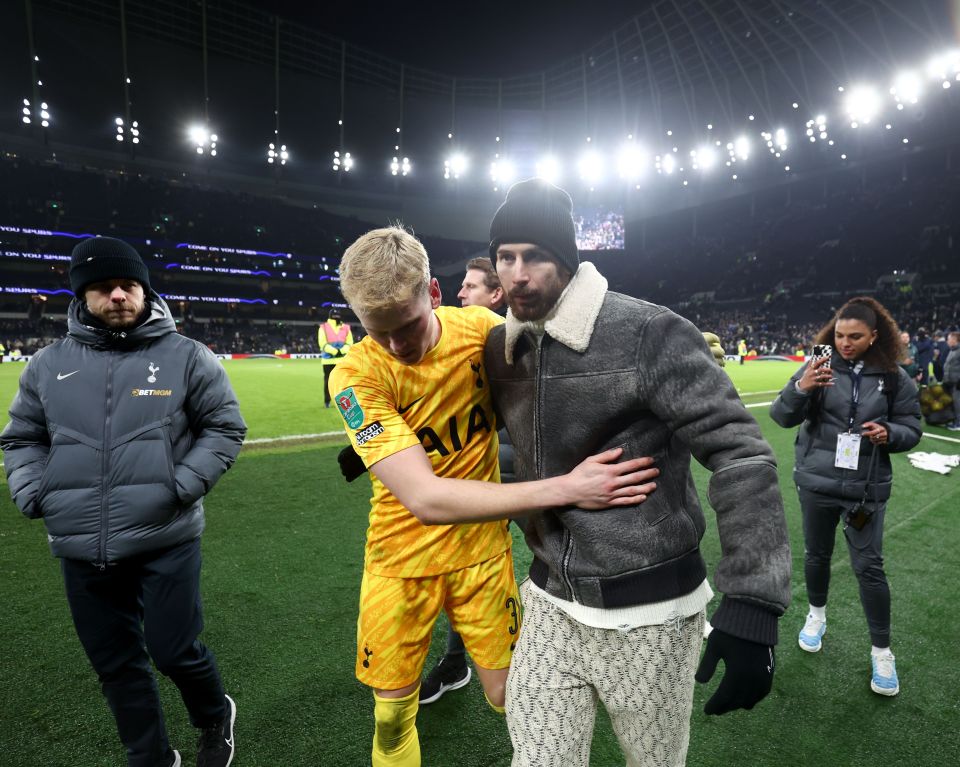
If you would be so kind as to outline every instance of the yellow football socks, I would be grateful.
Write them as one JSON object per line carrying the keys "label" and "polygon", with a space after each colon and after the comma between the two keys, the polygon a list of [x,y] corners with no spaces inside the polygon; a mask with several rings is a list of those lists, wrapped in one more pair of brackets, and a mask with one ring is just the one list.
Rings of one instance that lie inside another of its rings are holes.
{"label": "yellow football socks", "polygon": [[488,704],[496,713],[501,715],[505,715],[505,707],[496,705],[490,701],[489,697],[484,692],[484,696]]}
{"label": "yellow football socks", "polygon": [[419,702],[419,687],[409,695],[403,698],[384,698],[374,694],[375,704],[375,732],[373,741],[372,760],[372,767],[420,767],[421,759],[416,720]]}

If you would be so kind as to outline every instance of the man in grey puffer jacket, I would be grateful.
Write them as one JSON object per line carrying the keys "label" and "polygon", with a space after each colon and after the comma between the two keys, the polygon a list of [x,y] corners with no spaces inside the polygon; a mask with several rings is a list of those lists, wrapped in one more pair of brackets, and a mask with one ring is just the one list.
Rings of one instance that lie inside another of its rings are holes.
{"label": "man in grey puffer jacket", "polygon": [[60,558],[68,600],[78,635],[99,678],[126,751],[129,767],[179,767],[181,755],[169,745],[150,659],[178,686],[193,725],[201,730],[196,763],[202,767],[227,767],[233,758],[235,703],[225,694],[214,656],[197,638],[203,626],[199,589],[201,533],[204,527],[203,497],[237,457],[246,431],[235,396],[220,362],[201,344],[178,334],[167,304],[150,289],[149,272],[136,250],[121,240],[96,237],[77,244],[71,257],[70,282],[76,296],[68,310],[68,336],[34,354],[23,373],[0,441],[12,498],[26,517],[44,519],[52,553]]}
{"label": "man in grey puffer jacket", "polygon": [[529,579],[522,587],[524,622],[508,676],[506,708],[516,767],[588,765],[596,701],[602,699],[630,765],[683,765],[686,756],[694,678],[711,591],[699,545],[706,526],[690,471],[691,453],[713,473],[708,494],[716,513],[722,551],[714,579],[724,596],[712,619],[713,629],[696,679],[708,682],[722,658],[725,676],[704,710],[709,714],[754,707],[771,689],[778,620],[790,598],[790,553],[774,455],[694,325],[666,309],[613,292],[592,264],[579,262],[569,195],[538,178],[514,185],[491,223],[490,253],[511,307],[505,324],[491,330],[484,357],[495,403],[515,444],[515,479],[525,481],[561,475],[589,454],[620,447],[625,458],[652,456],[661,473],[655,490],[641,505],[592,514],[566,507],[529,515],[524,534],[534,556]]}

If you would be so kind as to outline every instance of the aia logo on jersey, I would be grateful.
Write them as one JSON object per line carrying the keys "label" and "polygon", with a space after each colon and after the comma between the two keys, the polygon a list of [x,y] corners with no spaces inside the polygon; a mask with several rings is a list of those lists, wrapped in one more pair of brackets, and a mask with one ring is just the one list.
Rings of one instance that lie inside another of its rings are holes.
{"label": "aia logo on jersey", "polygon": [[[491,432],[490,421],[480,404],[475,404],[471,409],[465,422],[465,439],[461,439],[461,427],[456,416],[452,416],[448,419],[445,438],[436,430],[429,426],[424,427],[417,431],[417,436],[426,452],[436,451],[442,456],[446,456],[453,452],[460,451],[478,433],[482,431]],[[440,432],[444,431],[441,427]]]}

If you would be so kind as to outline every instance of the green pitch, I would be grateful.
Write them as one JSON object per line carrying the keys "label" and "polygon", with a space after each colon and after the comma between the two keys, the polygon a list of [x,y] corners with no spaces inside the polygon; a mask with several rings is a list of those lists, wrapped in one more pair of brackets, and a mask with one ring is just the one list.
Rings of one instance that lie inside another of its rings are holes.
{"label": "green pitch", "polygon": [[[339,416],[322,406],[322,369],[312,361],[245,360],[226,364],[254,440],[334,432],[333,444],[266,442],[244,453],[207,500],[208,529],[204,537],[205,640],[216,651],[228,690],[238,703],[237,766],[358,767],[368,764],[373,715],[371,694],[353,679],[354,640],[369,485],[364,478],[348,486],[337,473],[336,456],[341,442]],[[793,604],[782,621],[773,693],[754,710],[708,719],[701,707],[717,682],[696,691],[688,765],[704,766],[745,764],[778,767],[872,764],[914,766],[955,762],[960,658],[957,640],[960,473],[942,476],[913,469],[903,456],[894,456],[895,490],[888,514],[885,553],[893,597],[893,644],[903,692],[895,699],[883,699],[869,691],[869,640],[845,550],[839,539],[824,648],[817,656],[800,651],[795,640],[805,613],[799,511],[791,479],[793,431],[775,426],[762,406],[751,409],[778,455],[793,552]],[[0,648],[0,763],[14,767],[115,767],[124,763],[111,719],[72,628],[57,565],[47,550],[42,524],[23,520],[0,486]],[[422,710],[418,722],[425,767],[507,767],[511,751],[504,721],[488,709],[477,681]],[[797,366],[793,363],[750,363],[726,367],[747,405],[769,402]],[[160,680],[171,740],[193,766],[195,736],[172,684]],[[600,767],[624,764],[607,719],[599,713],[591,764]],[[11,401],[22,366],[0,365],[0,404]],[[710,568],[717,564],[719,546],[712,520],[702,546]],[[960,453],[959,443],[924,438],[918,450]],[[521,578],[530,560],[524,544],[518,539],[514,553]],[[443,634],[438,626],[429,664],[443,648]],[[706,471],[696,471],[702,496],[707,486]]]}

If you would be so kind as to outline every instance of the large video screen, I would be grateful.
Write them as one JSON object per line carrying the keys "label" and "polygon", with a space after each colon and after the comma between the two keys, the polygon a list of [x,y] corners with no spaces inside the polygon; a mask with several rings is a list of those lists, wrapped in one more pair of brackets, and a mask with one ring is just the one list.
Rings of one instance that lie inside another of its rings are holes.
{"label": "large video screen", "polygon": [[607,208],[580,208],[574,211],[574,218],[578,248],[582,251],[624,250],[624,217],[622,211],[614,210]]}

